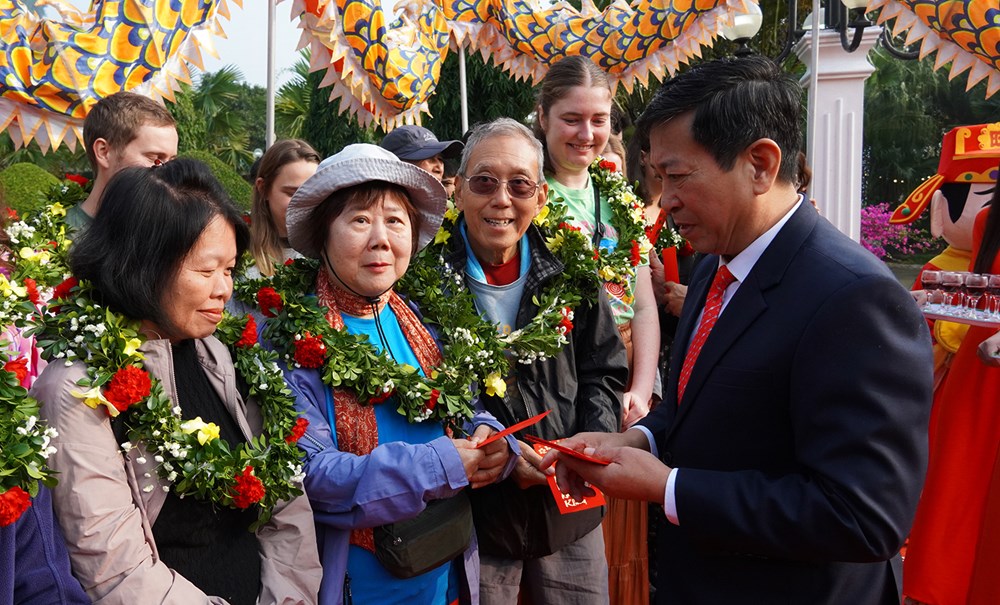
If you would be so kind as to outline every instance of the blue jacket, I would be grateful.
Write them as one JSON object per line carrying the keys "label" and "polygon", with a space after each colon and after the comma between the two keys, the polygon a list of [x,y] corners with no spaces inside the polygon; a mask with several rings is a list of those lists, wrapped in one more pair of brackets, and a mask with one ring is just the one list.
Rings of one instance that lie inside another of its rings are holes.
{"label": "blue jacket", "polygon": [[[305,490],[313,507],[323,571],[320,599],[323,604],[342,604],[343,584],[347,566],[350,534],[352,529],[373,527],[414,517],[426,507],[426,501],[451,497],[468,485],[464,466],[449,438],[443,436],[425,444],[390,443],[378,445],[369,455],[359,456],[339,451],[325,413],[328,388],[322,381],[319,371],[314,369],[286,370],[286,380],[296,397],[296,406],[309,422],[306,433],[298,443],[305,454]],[[474,535],[464,558],[466,586],[461,590],[464,603],[478,604],[479,572],[478,544]],[[488,412],[480,412],[471,421],[470,434],[475,426],[486,424],[497,430],[505,428]],[[500,478],[508,476],[517,458],[513,454]],[[507,437],[508,443],[514,452],[519,451],[513,437]]]}
{"label": "blue jacket", "polygon": [[92,603],[71,573],[69,558],[62,533],[53,516],[50,491],[41,486],[32,504],[14,524],[0,528],[0,605],[16,604],[23,605],[75,605]]}

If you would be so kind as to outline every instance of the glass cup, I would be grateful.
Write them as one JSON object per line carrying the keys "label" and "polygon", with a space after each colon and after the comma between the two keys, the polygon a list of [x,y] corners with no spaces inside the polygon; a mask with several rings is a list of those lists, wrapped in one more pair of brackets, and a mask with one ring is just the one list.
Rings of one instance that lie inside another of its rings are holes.
{"label": "glass cup", "polygon": [[1000,275],[996,274],[991,274],[987,276],[988,280],[987,291],[987,301],[989,313],[994,319],[1000,317]]}
{"label": "glass cup", "polygon": [[922,288],[927,292],[927,299],[926,306],[932,308],[936,306],[935,303],[939,301],[940,297],[941,279],[942,271],[934,270],[923,270],[920,276]]}
{"label": "glass cup", "polygon": [[956,312],[956,304],[960,307],[962,296],[961,291],[963,287],[963,279],[961,274],[957,272],[946,271],[941,274],[941,288],[944,293],[944,299],[943,303],[945,307],[944,312]]}
{"label": "glass cup", "polygon": [[987,275],[971,273],[965,277],[965,316],[972,318],[980,318],[981,314],[978,307],[981,300],[986,293],[989,280]]}

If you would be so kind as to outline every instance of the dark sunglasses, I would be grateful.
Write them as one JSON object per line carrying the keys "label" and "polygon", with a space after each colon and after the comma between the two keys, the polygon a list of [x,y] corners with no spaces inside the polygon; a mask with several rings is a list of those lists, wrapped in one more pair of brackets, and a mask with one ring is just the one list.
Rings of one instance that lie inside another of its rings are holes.
{"label": "dark sunglasses", "polygon": [[530,180],[519,177],[504,181],[489,175],[474,175],[466,179],[470,190],[477,195],[491,195],[497,192],[501,183],[505,183],[508,194],[513,198],[526,199],[534,196],[538,189],[538,184]]}

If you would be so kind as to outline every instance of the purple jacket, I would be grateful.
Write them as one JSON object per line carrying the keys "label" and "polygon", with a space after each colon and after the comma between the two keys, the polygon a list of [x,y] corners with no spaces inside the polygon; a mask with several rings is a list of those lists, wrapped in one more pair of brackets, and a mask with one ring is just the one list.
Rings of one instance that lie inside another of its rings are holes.
{"label": "purple jacket", "polygon": [[[427,501],[451,497],[469,484],[460,457],[448,438],[444,436],[425,444],[390,443],[378,445],[369,455],[359,456],[338,451],[325,413],[327,386],[323,384],[319,372],[311,369],[286,370],[286,380],[296,397],[296,406],[309,422],[308,429],[298,444],[305,453],[305,490],[313,508],[323,570],[320,601],[326,605],[342,603],[344,578],[347,566],[350,530],[357,528],[367,528],[412,518],[425,508]],[[474,536],[464,556],[466,586],[461,590],[462,602],[476,605],[479,601],[479,562],[477,541]],[[504,428],[494,417],[480,408],[469,429],[484,423],[497,430]],[[513,453],[499,480],[509,475],[517,460]],[[510,436],[506,439],[513,452],[520,452],[516,442]]]}
{"label": "purple jacket", "polygon": [[53,516],[50,491],[41,486],[32,504],[14,524],[0,528],[0,605],[16,604],[21,605],[75,605],[92,603],[71,573],[69,557],[62,533]]}

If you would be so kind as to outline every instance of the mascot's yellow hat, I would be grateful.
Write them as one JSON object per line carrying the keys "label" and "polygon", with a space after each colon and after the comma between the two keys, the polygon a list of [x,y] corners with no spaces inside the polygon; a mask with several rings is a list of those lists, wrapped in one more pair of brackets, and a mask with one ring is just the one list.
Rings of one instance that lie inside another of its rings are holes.
{"label": "mascot's yellow hat", "polygon": [[938,190],[943,183],[996,183],[998,174],[998,162],[1000,162],[1000,122],[991,124],[972,125],[956,127],[944,135],[937,173],[918,186],[894,212],[889,223],[904,224],[914,221],[928,205],[934,192]]}

